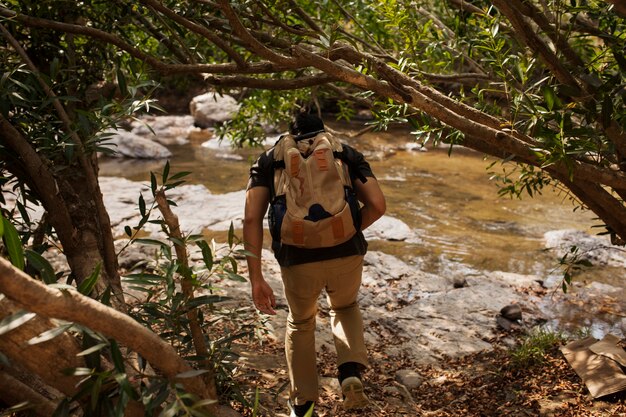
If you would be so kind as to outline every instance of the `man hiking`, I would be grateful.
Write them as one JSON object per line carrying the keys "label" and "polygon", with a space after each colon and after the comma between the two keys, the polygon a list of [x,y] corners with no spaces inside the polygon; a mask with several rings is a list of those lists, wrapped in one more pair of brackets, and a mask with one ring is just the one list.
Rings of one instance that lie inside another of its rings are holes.
{"label": "man hiking", "polygon": [[345,409],[362,408],[368,404],[360,374],[367,366],[367,354],[364,342],[362,318],[357,301],[367,244],[362,231],[382,216],[386,209],[385,199],[370,166],[361,153],[328,134],[321,119],[313,114],[299,113],[290,126],[290,134],[282,136],[274,147],[262,154],[251,167],[246,196],[243,236],[245,248],[254,255],[247,257],[253,303],[259,311],[266,314],[275,314],[276,303],[273,291],[263,276],[261,262],[263,239],[263,220],[268,207],[273,252],[280,265],[285,296],[289,307],[285,340],[285,350],[290,382],[289,404],[292,416],[304,416],[313,406],[318,397],[318,380],[315,345],[315,328],[318,296],[325,290],[330,308],[331,325],[338,362],[338,374]]}

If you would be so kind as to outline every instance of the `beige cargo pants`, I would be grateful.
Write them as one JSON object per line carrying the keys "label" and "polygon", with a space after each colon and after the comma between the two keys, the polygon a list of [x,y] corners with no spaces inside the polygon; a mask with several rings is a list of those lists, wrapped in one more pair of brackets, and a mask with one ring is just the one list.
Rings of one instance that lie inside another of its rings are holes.
{"label": "beige cargo pants", "polygon": [[348,362],[356,362],[367,366],[367,355],[364,342],[362,318],[357,301],[357,297],[360,286],[363,266],[363,256],[358,255],[286,267],[281,268],[284,290],[289,306],[285,343],[286,358],[291,385],[290,398],[297,405],[303,404],[307,401],[316,401],[318,397],[318,377],[316,361],[315,331],[318,300],[320,293],[325,289],[330,309],[330,321],[339,365]]}

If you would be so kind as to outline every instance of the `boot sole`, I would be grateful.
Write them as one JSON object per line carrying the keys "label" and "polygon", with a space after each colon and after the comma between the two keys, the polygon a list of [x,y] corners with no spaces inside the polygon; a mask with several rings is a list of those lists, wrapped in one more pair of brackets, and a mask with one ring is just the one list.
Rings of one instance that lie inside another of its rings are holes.
{"label": "boot sole", "polygon": [[354,377],[350,377],[345,379],[341,385],[342,392],[344,397],[343,408],[347,410],[354,409],[363,408],[369,404],[369,400],[365,394],[364,389],[362,383],[358,378]]}

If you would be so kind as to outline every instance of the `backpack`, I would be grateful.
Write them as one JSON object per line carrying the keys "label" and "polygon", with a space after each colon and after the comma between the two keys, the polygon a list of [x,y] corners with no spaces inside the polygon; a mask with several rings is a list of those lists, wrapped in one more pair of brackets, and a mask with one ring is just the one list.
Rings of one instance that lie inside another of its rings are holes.
{"label": "backpack", "polygon": [[274,147],[274,197],[271,204],[269,216],[270,231],[275,242],[308,249],[332,247],[345,242],[352,238],[360,228],[359,205],[354,192],[347,163],[343,161],[343,146],[335,137],[323,131],[296,137],[289,135],[282,136]]}

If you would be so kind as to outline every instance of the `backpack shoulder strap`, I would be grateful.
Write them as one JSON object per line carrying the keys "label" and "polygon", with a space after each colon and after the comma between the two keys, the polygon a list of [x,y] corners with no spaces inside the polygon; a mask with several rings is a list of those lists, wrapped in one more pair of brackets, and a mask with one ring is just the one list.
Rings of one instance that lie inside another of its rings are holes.
{"label": "backpack shoulder strap", "polygon": [[273,163],[274,181],[274,196],[280,196],[285,194],[285,187],[287,179],[284,174],[286,166],[285,161],[285,157],[287,154],[289,149],[296,148],[296,143],[292,135],[282,135],[274,146],[274,159]]}

